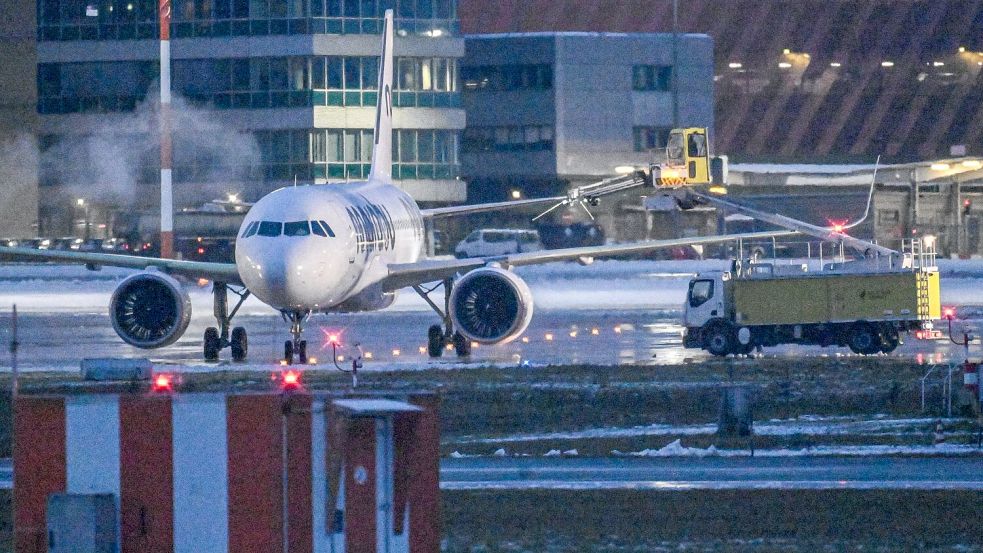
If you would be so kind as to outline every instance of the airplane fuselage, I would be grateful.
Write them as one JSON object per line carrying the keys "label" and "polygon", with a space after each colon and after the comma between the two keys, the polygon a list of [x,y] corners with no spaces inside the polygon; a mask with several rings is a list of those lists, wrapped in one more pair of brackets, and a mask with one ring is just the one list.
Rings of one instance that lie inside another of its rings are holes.
{"label": "airplane fuselage", "polygon": [[250,210],[240,227],[235,254],[237,268],[244,285],[260,300],[281,311],[314,312],[375,309],[387,305],[377,284],[388,274],[389,264],[415,262],[422,256],[425,237],[423,219],[415,202],[409,195],[391,184],[365,182],[352,184],[294,186],[279,189],[263,197]]}

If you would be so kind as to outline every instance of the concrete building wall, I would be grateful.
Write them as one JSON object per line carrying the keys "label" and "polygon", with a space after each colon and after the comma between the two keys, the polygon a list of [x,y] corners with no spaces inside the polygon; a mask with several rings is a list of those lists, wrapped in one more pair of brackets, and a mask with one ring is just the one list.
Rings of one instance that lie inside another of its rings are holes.
{"label": "concrete building wall", "polygon": [[[637,65],[672,66],[671,35],[633,35],[575,34],[558,35],[556,85],[557,128],[556,139],[558,173],[573,178],[611,176],[620,165],[642,165],[654,161],[652,152],[635,152],[633,127],[669,127],[673,125],[672,91],[639,91],[633,89],[633,67]],[[679,38],[679,126],[713,127],[713,95],[712,40],[704,35],[686,35]]]}
{"label": "concrete building wall", "polygon": [[0,63],[0,237],[28,237],[36,235],[38,214],[38,160],[36,131],[38,124],[36,109],[37,99],[36,76],[36,16],[35,3],[31,0],[0,0]]}

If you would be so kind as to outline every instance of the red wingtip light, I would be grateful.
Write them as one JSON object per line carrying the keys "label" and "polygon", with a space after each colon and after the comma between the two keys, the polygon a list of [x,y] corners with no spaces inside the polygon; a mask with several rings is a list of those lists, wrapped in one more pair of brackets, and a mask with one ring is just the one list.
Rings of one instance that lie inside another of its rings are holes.
{"label": "red wingtip light", "polygon": [[844,225],[840,224],[836,224],[833,228],[836,233],[842,233],[844,229]]}
{"label": "red wingtip light", "polygon": [[174,379],[172,374],[159,374],[154,377],[152,383],[152,392],[165,393],[173,392]]}

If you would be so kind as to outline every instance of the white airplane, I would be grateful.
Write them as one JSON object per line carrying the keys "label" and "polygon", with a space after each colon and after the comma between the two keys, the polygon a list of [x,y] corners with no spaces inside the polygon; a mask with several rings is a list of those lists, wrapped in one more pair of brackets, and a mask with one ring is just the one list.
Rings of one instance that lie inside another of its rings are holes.
{"label": "white airplane", "polygon": [[[411,197],[391,182],[393,11],[385,12],[371,170],[368,181],[345,184],[292,186],[275,190],[255,203],[243,221],[236,246],[234,264],[199,262],[98,253],[30,250],[0,246],[0,254],[13,258],[78,262],[94,269],[102,265],[143,269],[120,282],[110,301],[110,317],[115,331],[129,345],[150,349],[171,345],[183,335],[191,319],[191,301],[176,276],[213,280],[214,313],[219,326],[206,329],[203,343],[204,359],[215,362],[221,350],[229,346],[233,361],[245,361],[248,348],[246,329],[232,326],[232,319],[249,294],[278,310],[289,324],[292,338],[284,343],[284,361],[307,363],[307,345],[302,336],[304,322],[313,314],[384,309],[394,301],[398,289],[413,287],[441,317],[442,325],[431,325],[427,338],[430,356],[439,356],[450,342],[461,356],[469,354],[472,342],[490,344],[511,341],[523,333],[534,313],[531,290],[510,268],[517,266],[568,260],[580,260],[647,252],[655,249],[795,234],[787,230],[541,251],[472,259],[437,259],[424,257],[427,219],[540,204],[595,203],[597,196],[625,189],[625,182],[603,189],[578,189],[562,197],[421,210]],[[443,281],[443,309],[431,300],[422,284]],[[240,297],[236,306],[229,312],[228,291]]]}

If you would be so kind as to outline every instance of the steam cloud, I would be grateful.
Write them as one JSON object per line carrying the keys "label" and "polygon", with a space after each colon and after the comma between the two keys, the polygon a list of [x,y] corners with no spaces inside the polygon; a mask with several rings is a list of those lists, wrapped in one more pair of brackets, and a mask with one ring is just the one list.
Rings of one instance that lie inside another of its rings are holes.
{"label": "steam cloud", "polygon": [[25,134],[18,134],[11,137],[0,137],[0,185],[4,186],[4,201],[0,203],[0,228],[3,234],[24,234],[24,229],[36,225],[37,190],[34,185],[38,166],[38,150],[36,137]]}
{"label": "steam cloud", "polygon": [[[133,204],[139,194],[153,190],[146,185],[158,182],[159,166],[159,138],[157,130],[158,95],[149,93],[146,99],[131,113],[107,113],[93,125],[87,125],[86,135],[62,135],[57,143],[40,153],[40,177],[43,182],[55,182],[69,187],[75,195],[94,201],[126,206]],[[254,192],[248,182],[258,180],[251,174],[260,161],[259,147],[252,134],[235,129],[221,119],[221,112],[198,108],[176,94],[172,101],[172,132],[174,148],[175,182],[175,199],[179,206],[182,198],[179,181],[182,167],[195,166],[195,171],[190,180],[196,183],[214,183],[213,187],[195,196],[195,205],[215,198],[215,190]]]}

